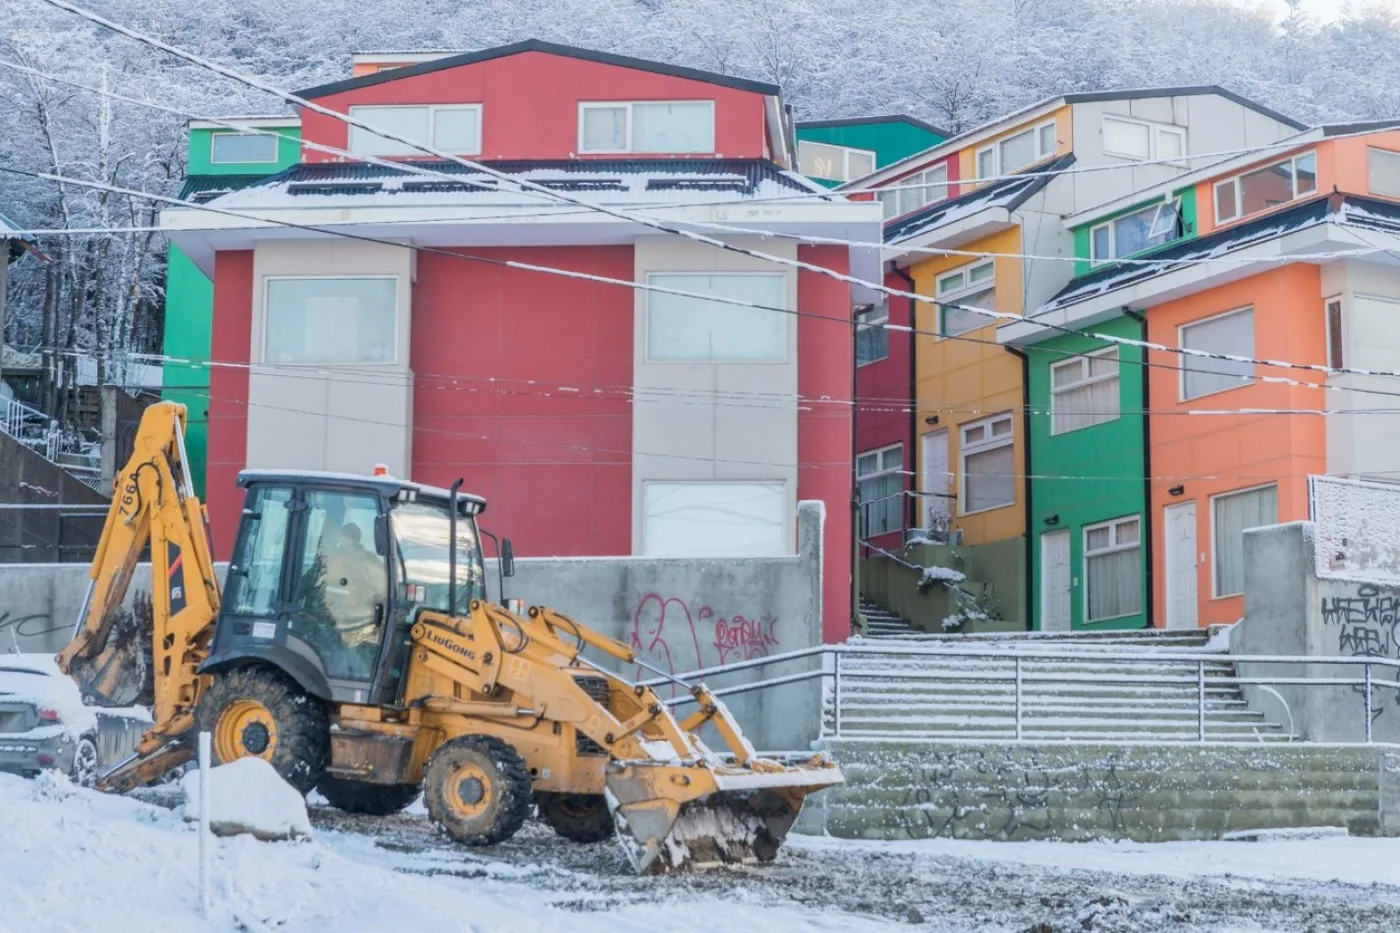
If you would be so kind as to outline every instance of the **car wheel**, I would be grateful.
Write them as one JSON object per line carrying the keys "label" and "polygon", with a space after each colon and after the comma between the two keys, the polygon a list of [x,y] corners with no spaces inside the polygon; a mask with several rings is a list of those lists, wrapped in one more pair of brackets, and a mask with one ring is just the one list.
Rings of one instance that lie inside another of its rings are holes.
{"label": "car wheel", "polygon": [[73,763],[69,775],[72,782],[76,785],[90,788],[95,786],[98,768],[98,750],[95,742],[90,736],[83,736],[78,740],[74,753]]}

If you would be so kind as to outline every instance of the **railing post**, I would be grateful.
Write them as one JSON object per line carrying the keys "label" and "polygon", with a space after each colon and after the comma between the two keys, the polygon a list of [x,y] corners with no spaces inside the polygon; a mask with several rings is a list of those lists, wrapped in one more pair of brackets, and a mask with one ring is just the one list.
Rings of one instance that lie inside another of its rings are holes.
{"label": "railing post", "polygon": [[838,650],[835,654],[833,685],[833,728],[834,736],[839,738],[841,734],[841,697],[842,693],[841,676],[841,663],[842,653]]}
{"label": "railing post", "polygon": [[1364,666],[1364,698],[1365,702],[1364,719],[1364,726],[1365,742],[1368,744],[1372,743],[1372,667],[1369,661]]}
{"label": "railing post", "polygon": [[1014,723],[1016,740],[1021,740],[1023,735],[1022,714],[1023,697],[1022,692],[1022,667],[1021,658],[1018,654],[1014,659]]}
{"label": "railing post", "polygon": [[1198,717],[1198,741],[1203,744],[1206,740],[1206,713],[1204,660],[1198,660],[1197,681]]}

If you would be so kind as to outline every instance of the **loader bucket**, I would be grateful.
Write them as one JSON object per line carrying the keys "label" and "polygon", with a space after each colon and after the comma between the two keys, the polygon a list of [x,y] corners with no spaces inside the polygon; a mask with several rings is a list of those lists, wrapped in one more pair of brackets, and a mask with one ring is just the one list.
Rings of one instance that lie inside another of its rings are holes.
{"label": "loader bucket", "polygon": [[153,702],[154,688],[151,641],[153,629],[150,601],[138,599],[131,609],[115,608],[104,625],[106,636],[100,646],[93,645],[89,653],[69,657],[59,656],[60,667],[74,679],[85,702],[101,707],[123,707],[137,705],[149,705]]}
{"label": "loader bucket", "polygon": [[716,865],[772,862],[788,834],[807,795],[844,781],[837,766],[819,756],[797,764],[784,764],[768,759],[756,759],[743,767],[701,760],[661,765],[651,762],[617,762],[606,776],[607,796],[624,849],[638,874],[670,874]]}

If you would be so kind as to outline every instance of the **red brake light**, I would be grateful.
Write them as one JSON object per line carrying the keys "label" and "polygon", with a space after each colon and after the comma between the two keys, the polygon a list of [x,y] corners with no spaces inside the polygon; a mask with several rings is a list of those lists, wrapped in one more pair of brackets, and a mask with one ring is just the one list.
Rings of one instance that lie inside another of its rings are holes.
{"label": "red brake light", "polygon": [[40,722],[51,723],[56,723],[60,721],[60,717],[57,711],[52,709],[40,709],[38,713]]}

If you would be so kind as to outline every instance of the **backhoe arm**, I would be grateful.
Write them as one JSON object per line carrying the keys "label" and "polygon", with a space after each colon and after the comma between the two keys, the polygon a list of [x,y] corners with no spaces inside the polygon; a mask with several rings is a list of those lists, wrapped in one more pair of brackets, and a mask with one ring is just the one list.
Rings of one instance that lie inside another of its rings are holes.
{"label": "backhoe arm", "polygon": [[[57,656],[58,666],[75,680],[87,701],[101,706],[152,705],[153,725],[139,745],[135,757],[104,777],[112,784],[116,772],[140,762],[189,730],[200,684],[197,668],[207,655],[220,603],[204,508],[193,492],[184,445],[185,406],[163,401],[147,409],[140,422],[131,458],[115,479],[115,493],[89,573],[89,591],[72,640]],[[152,584],[149,604],[137,601],[132,611],[124,608],[132,577],[145,546],[150,545]]]}

